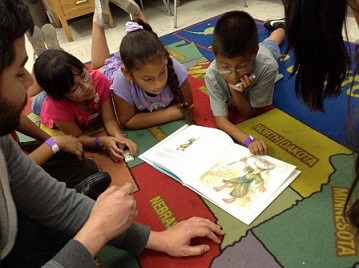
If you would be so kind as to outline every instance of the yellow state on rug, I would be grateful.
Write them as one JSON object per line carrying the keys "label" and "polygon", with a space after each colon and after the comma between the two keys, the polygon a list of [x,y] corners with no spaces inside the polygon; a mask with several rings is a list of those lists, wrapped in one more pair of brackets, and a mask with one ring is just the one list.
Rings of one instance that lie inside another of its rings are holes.
{"label": "yellow state on rug", "polygon": [[297,120],[279,109],[276,108],[265,113],[240,123],[236,125],[244,131],[258,139],[264,139],[268,146],[268,154],[272,156],[297,166],[301,173],[298,178],[294,180],[290,186],[294,190],[304,198],[305,198],[321,190],[322,185],[327,184],[330,176],[334,171],[334,169],[330,162],[330,158],[334,155],[343,154],[353,154],[352,150],[345,147]]}

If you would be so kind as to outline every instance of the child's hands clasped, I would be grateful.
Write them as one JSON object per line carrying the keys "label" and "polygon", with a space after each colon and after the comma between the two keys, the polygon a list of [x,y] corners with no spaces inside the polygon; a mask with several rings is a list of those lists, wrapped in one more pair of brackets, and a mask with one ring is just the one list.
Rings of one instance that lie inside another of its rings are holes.
{"label": "child's hands clasped", "polygon": [[249,144],[248,148],[252,154],[259,155],[263,155],[267,154],[267,145],[263,140],[255,139]]}

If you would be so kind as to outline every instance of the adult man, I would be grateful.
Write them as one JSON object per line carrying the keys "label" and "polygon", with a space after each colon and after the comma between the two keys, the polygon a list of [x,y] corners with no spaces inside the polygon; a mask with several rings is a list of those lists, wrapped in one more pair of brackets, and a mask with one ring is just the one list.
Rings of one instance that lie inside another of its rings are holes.
{"label": "adult man", "polygon": [[224,234],[219,226],[203,218],[192,218],[162,232],[151,231],[146,227],[133,222],[137,214],[135,199],[132,194],[134,189],[129,183],[122,187],[112,186],[101,195],[96,202],[86,196],[78,194],[50,176],[20,151],[19,147],[7,133],[17,127],[22,109],[26,102],[26,90],[33,82],[32,76],[24,67],[27,60],[24,35],[27,30],[32,31],[34,25],[27,6],[20,0],[1,0],[0,5],[0,167],[0,240],[1,267],[38,267],[42,265],[54,267],[95,267],[94,257],[106,243],[128,250],[134,254],[140,254],[145,247],[164,252],[173,256],[199,255],[209,250],[209,245],[190,246],[191,239],[198,236],[206,236],[215,242],[220,243],[218,236]]}

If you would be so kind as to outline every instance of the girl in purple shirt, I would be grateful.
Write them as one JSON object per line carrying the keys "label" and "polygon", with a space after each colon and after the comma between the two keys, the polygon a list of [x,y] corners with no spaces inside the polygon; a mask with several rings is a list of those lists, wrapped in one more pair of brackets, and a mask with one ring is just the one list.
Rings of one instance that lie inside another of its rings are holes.
{"label": "girl in purple shirt", "polygon": [[[164,45],[149,25],[141,20],[134,20],[126,23],[126,29],[127,33],[122,40],[120,47],[120,51],[106,59],[102,71],[109,79],[112,83],[111,89],[113,93],[113,99],[118,118],[122,126],[131,129],[137,129],[149,127],[179,119],[186,118],[188,123],[192,123],[192,114],[193,104],[191,88],[187,77],[188,73],[186,67],[181,64],[170,56]],[[103,56],[107,54],[100,51],[108,51],[104,30],[96,21],[96,16],[94,15],[93,31],[92,64],[92,68],[99,68],[104,61]]]}

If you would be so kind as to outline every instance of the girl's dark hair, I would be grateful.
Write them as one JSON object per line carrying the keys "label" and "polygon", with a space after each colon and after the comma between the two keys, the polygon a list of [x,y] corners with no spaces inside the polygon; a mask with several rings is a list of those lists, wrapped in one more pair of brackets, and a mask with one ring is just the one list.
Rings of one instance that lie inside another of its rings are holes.
{"label": "girl's dark hair", "polygon": [[74,75],[83,73],[85,66],[81,61],[72,55],[62,50],[47,50],[40,55],[36,60],[34,66],[34,71],[35,77],[38,83],[42,89],[46,91],[48,95],[55,99],[59,100],[64,98],[66,93],[68,93],[74,85]]}
{"label": "girl's dark hair", "polygon": [[[295,88],[297,96],[302,98],[306,105],[312,110],[319,110],[323,111],[323,102],[326,97],[338,95],[341,91],[341,84],[349,69],[350,65],[350,61],[349,52],[346,47],[342,35],[342,30],[346,22],[347,2],[340,0],[294,0],[283,0],[285,11],[286,32],[288,39],[287,54],[290,48],[294,50],[294,67],[292,75],[297,74]],[[354,179],[348,193],[343,212],[355,229],[359,231],[359,199],[350,205],[351,198],[355,190],[358,186],[359,176],[359,157],[357,156],[355,163],[355,174]],[[354,132],[358,144],[359,142],[359,136],[355,127],[359,117],[359,110],[357,110],[355,118],[351,118],[350,108],[348,108],[348,113],[350,117],[351,128]],[[357,45],[355,51],[355,55],[357,64],[353,77],[359,72],[359,50]],[[353,90],[354,78],[350,89]]]}
{"label": "girl's dark hair", "polygon": [[339,95],[341,91],[341,84],[345,77],[350,66],[350,57],[342,36],[343,25],[345,26],[347,7],[346,1],[340,0],[294,0],[283,0],[285,11],[285,16],[286,32],[288,43],[286,54],[292,48],[294,52],[294,65],[292,76],[296,73],[295,88],[296,95],[313,111],[324,111],[323,102],[326,97],[335,96]]}
{"label": "girl's dark hair", "polygon": [[12,64],[15,58],[15,54],[14,41],[24,36],[24,34],[28,31],[32,36],[34,27],[34,23],[32,18],[28,7],[23,1],[19,0],[0,0],[0,36],[1,40],[0,45],[0,74],[8,67]]}
{"label": "girl's dark hair", "polygon": [[[344,208],[345,208],[345,212],[347,217],[354,228],[358,231],[359,229],[359,199],[358,199],[350,206],[349,206],[351,198],[355,190],[358,186],[359,176],[359,157],[358,154],[355,163],[355,174],[354,179],[350,188],[348,194]],[[355,114],[355,117],[350,120],[351,124],[351,128],[357,140],[357,144],[359,144],[359,135],[357,134],[357,130],[356,126],[358,121],[359,121],[359,110],[357,110]],[[355,52],[355,58],[357,63],[356,66],[353,76],[354,78],[359,72],[359,45],[356,45]],[[351,87],[351,92],[353,89],[353,87],[355,79],[353,79]],[[350,107],[350,104],[347,106]]]}
{"label": "girl's dark hair", "polygon": [[216,24],[214,29],[212,43],[212,48],[214,55],[220,54],[230,59],[238,56],[242,56],[250,54],[256,54],[258,47],[258,32],[256,24],[253,18],[247,13],[243,11],[232,11],[223,14],[219,19]]}
{"label": "girl's dark hair", "polygon": [[168,62],[167,66],[168,72],[168,77],[167,82],[174,96],[176,102],[183,104],[185,109],[186,119],[188,123],[192,123],[192,117],[189,108],[185,102],[182,91],[180,90],[178,78],[173,67],[173,63],[164,45],[153,30],[150,25],[138,19],[132,21],[136,22],[144,28],[127,33],[122,39],[119,50],[124,65],[129,72],[140,69],[141,65],[150,63],[159,58],[166,58]]}

